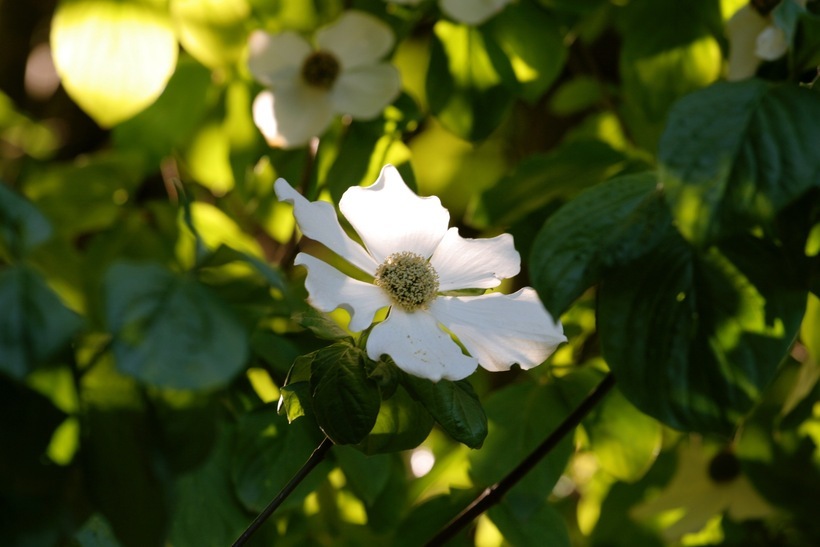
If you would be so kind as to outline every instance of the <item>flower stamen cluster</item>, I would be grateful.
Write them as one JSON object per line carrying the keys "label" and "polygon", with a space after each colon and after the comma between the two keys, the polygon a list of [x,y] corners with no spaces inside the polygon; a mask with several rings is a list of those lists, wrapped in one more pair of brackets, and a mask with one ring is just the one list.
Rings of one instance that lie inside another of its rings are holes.
{"label": "flower stamen cluster", "polygon": [[307,57],[303,63],[301,73],[305,82],[314,87],[322,89],[330,89],[336,81],[340,71],[340,64],[336,57],[330,53],[321,50],[312,53]]}
{"label": "flower stamen cluster", "polygon": [[391,255],[376,269],[375,284],[385,290],[393,302],[407,311],[415,311],[419,309],[427,309],[428,305],[435,297],[439,288],[439,282],[438,275],[427,259],[421,256],[410,252],[399,252]]}

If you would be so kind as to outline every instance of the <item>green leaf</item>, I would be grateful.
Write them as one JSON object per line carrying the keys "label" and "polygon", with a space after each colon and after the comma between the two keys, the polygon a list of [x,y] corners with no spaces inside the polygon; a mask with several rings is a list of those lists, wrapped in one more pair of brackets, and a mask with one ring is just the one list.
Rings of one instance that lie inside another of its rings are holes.
{"label": "green leaf", "polygon": [[483,221],[491,225],[507,225],[522,219],[528,214],[545,206],[555,199],[572,197],[586,188],[628,171],[633,170],[639,166],[636,160],[604,143],[596,140],[569,141],[547,155],[534,155],[521,162],[510,175],[504,178],[481,196],[480,215]]}
{"label": "green leaf", "polygon": [[133,116],[147,107],[161,94],[176,65],[178,46],[167,11],[161,0],[62,0],[57,7],[51,27],[51,43],[55,66],[67,94],[101,126],[110,127]]}
{"label": "green leaf", "polygon": [[387,485],[391,472],[391,456],[368,456],[351,447],[343,446],[334,447],[333,453],[346,478],[346,486],[369,507],[373,505]]}
{"label": "green leaf", "polygon": [[571,545],[567,526],[561,514],[556,511],[547,501],[547,495],[535,496],[521,496],[509,495],[499,504],[489,509],[488,515],[504,537],[506,542],[515,547],[541,547],[545,545],[557,547],[567,547]]}
{"label": "green leaf", "polygon": [[455,440],[473,448],[481,446],[488,432],[487,417],[478,398],[469,381],[461,380],[456,382],[444,380],[435,383],[429,380],[405,374],[402,378],[402,383],[408,391],[411,396],[420,402],[447,433]]}
{"label": "green leaf", "polygon": [[237,500],[231,480],[230,472],[231,458],[237,434],[233,428],[222,424],[220,436],[210,457],[204,464],[194,470],[176,478],[173,484],[173,503],[170,526],[169,541],[175,545],[195,545],[205,547],[213,547],[229,545],[240,535],[249,522],[249,517]]}
{"label": "green leaf", "polygon": [[52,228],[47,218],[30,202],[22,196],[18,194],[5,184],[0,181],[0,242],[14,258],[20,258],[35,247],[51,238],[52,234]]}
{"label": "green leaf", "polygon": [[[400,525],[393,539],[393,544],[397,547],[413,547],[426,544],[441,529],[453,518],[457,516],[480,492],[474,489],[470,490],[451,488],[449,494],[435,496],[414,507]],[[450,543],[457,545],[463,545],[458,539]],[[459,536],[465,536],[464,531]]]}
{"label": "green leaf", "polygon": [[307,310],[295,313],[293,316],[295,322],[311,331],[317,337],[321,339],[334,341],[337,340],[344,340],[353,341],[351,335],[326,315],[319,312],[312,308],[308,308]]}
{"label": "green leaf", "polygon": [[473,27],[453,24],[442,19],[435,24],[426,82],[426,93],[431,110],[445,128],[462,138],[473,141],[484,139],[498,126],[511,104],[513,97],[507,86],[517,81],[504,53],[492,38]]}
{"label": "green leaf", "polygon": [[116,538],[110,525],[103,515],[94,512],[86,521],[74,537],[78,547],[120,547],[121,543]]}
{"label": "green leaf", "polygon": [[[540,98],[559,75],[567,57],[568,49],[565,45],[559,22],[552,14],[530,3],[520,2],[509,5],[497,16],[492,18],[487,25],[488,32],[508,57],[513,71],[520,87],[519,95],[529,103],[534,103]],[[535,42],[538,46],[532,47]]]}
{"label": "green leaf", "polygon": [[[305,463],[322,439],[321,435],[312,423],[305,421],[289,425],[285,418],[278,415],[271,404],[241,416],[238,422],[231,456],[230,473],[237,497],[248,510],[257,513],[267,505]],[[283,504],[283,509],[300,507],[306,496],[318,487],[330,470],[330,466],[326,464],[311,472]]]}
{"label": "green leaf", "polygon": [[112,132],[113,139],[119,149],[134,148],[147,155],[157,164],[168,155],[182,148],[192,137],[194,132],[205,116],[212,100],[214,87],[210,71],[190,58],[182,58],[162,94],[153,104],[132,118],[118,125]]}
{"label": "green leaf", "polygon": [[[486,486],[499,481],[552,432],[566,416],[571,408],[564,401],[559,388],[553,383],[541,385],[530,382],[510,385],[493,393],[485,403],[489,424],[489,433],[481,450],[469,453],[470,475],[476,485]],[[511,493],[537,493],[544,496],[551,491],[564,469],[572,452],[572,437],[567,437],[527,474],[526,480],[515,486]]]}
{"label": "green leaf", "polygon": [[120,262],[113,265],[105,275],[106,315],[107,327],[114,336],[112,347],[118,369],[148,384],[179,389],[212,389],[226,384],[244,366],[249,349],[247,333],[228,308],[205,287],[194,280],[178,276],[156,264],[141,264]]}
{"label": "green leaf", "polygon": [[651,172],[620,177],[593,187],[569,202],[550,217],[539,232],[531,251],[530,270],[533,286],[537,289],[546,308],[556,317],[564,313],[575,299],[591,286],[598,282],[607,268],[626,263],[651,250],[660,240],[672,220],[661,194],[657,190],[656,176]]}
{"label": "green leaf", "polygon": [[682,3],[676,0],[640,0],[631,3],[624,9],[622,27],[623,44],[620,50],[619,68],[623,84],[624,114],[630,126],[631,133],[644,148],[654,150],[664,125],[668,111],[676,100],[691,92],[709,85],[720,77],[723,63],[720,46],[714,35],[721,32],[722,23],[718,6],[713,2]]}
{"label": "green leaf", "polygon": [[616,377],[623,394],[640,410],[677,429],[707,433],[731,434],[738,422],[757,400],[785,355],[798,329],[806,301],[806,292],[792,288],[784,277],[783,265],[788,263],[775,248],[754,239],[733,240],[731,249],[713,249],[700,253],[693,249],[674,230],[669,230],[662,243],[650,254],[607,275],[599,290],[599,330],[603,355]]}
{"label": "green leaf", "polygon": [[3,311],[0,317],[0,371],[17,378],[23,378],[37,365],[46,361],[68,345],[71,339],[82,325],[82,320],[76,313],[66,307],[55,293],[48,287],[39,274],[25,266],[13,266],[0,270],[0,307]]}
{"label": "green leaf", "polygon": [[348,344],[340,342],[317,351],[313,360],[310,381],[313,409],[319,425],[328,437],[336,444],[355,444],[361,442],[372,429],[378,417],[380,405],[380,396],[377,384],[367,377],[362,351]]}
{"label": "green leaf", "polygon": [[247,21],[251,14],[251,5],[245,0],[218,1],[210,0],[171,0],[170,8],[179,41],[186,51],[209,68],[220,68],[236,63],[242,54],[247,41],[248,32]]}
{"label": "green leaf", "polygon": [[[782,209],[809,189],[820,185],[820,155],[816,153],[816,143],[820,141],[820,126],[813,122],[820,118],[820,102],[812,91],[789,85],[775,86],[752,79],[737,83],[720,83],[685,97],[672,110],[659,148],[660,178],[681,234],[698,245],[733,235],[759,223],[768,223]],[[717,115],[721,123],[714,123]]]}
{"label": "green leaf", "polygon": [[278,411],[284,410],[289,422],[307,414],[312,411],[310,380],[313,361],[319,351],[306,355],[297,357],[288,373],[284,386],[280,390],[281,396]]}
{"label": "green leaf", "polygon": [[423,404],[411,398],[403,387],[398,386],[390,398],[382,401],[376,422],[372,430],[358,446],[367,454],[394,452],[415,448],[427,438],[434,424],[434,420]]}

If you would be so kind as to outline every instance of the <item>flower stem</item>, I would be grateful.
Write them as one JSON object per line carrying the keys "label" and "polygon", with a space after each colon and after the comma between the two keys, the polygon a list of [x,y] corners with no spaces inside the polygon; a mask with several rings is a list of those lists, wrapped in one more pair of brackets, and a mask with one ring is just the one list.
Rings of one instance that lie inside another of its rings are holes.
{"label": "flower stem", "polygon": [[250,538],[264,523],[290,494],[325,457],[333,444],[329,438],[325,437],[313,452],[305,463],[284,487],[268,505],[254,520],[246,529],[242,534],[232,545],[232,547],[242,547]]}
{"label": "flower stem", "polygon": [[537,447],[516,467],[500,481],[484,490],[476,499],[457,516],[452,520],[432,539],[425,545],[432,547],[443,545],[477,517],[494,505],[540,461],[545,457],[562,441],[564,437],[575,429],[589,412],[599,403],[615,384],[615,380],[612,374],[608,373],[596,387],[566,419]]}

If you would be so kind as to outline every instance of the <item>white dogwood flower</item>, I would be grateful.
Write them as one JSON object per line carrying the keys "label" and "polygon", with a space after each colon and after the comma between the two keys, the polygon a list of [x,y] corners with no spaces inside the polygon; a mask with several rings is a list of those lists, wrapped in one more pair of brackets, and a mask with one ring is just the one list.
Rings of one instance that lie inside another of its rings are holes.
{"label": "white dogwood flower", "polygon": [[[456,21],[469,25],[479,25],[500,12],[501,10],[513,0],[439,0],[439,4],[442,11],[449,17]],[[387,2],[406,5],[417,5],[422,0],[386,0]]]}
{"label": "white dogwood flower", "polygon": [[[420,197],[410,191],[393,165],[386,165],[373,186],[348,188],[338,206],[363,243],[359,244],[345,233],[331,203],[307,201],[283,179],[276,180],[275,190],[279,199],[293,204],[297,224],[305,236],[320,243],[362,272],[368,281],[356,280],[321,260],[301,252],[294,262],[307,268],[306,285],[311,305],[326,313],[341,307],[350,314],[350,329],[357,333],[371,326],[379,309],[389,308],[387,319],[373,326],[366,343],[367,356],[375,360],[386,354],[407,373],[437,381],[443,378],[457,381],[469,375],[480,365],[490,371],[508,370],[516,363],[526,370],[543,362],[566,339],[561,325],[546,312],[534,289],[527,287],[513,294],[490,293],[473,296],[452,296],[452,290],[493,288],[520,271],[520,258],[509,234],[483,239],[463,239],[456,228],[449,228],[449,214],[437,197]],[[454,334],[469,356],[450,336]]]}
{"label": "white dogwood flower", "polygon": [[[785,55],[788,50],[789,44],[784,30],[778,26],[770,11],[765,11],[775,8],[778,2],[758,2],[759,6],[752,3],[747,4],[740,8],[726,23],[727,35],[729,42],[729,54],[727,80],[732,81],[742,80],[754,76],[761,61],[773,61]],[[783,0],[797,3],[801,8],[805,8],[806,0]]]}
{"label": "white dogwood flower", "polygon": [[344,114],[363,120],[375,118],[399,93],[401,85],[399,74],[395,67],[381,60],[393,47],[395,37],[389,26],[375,17],[359,11],[347,11],[333,23],[318,30],[315,36],[315,48],[296,32],[288,31],[273,35],[260,31],[254,32],[250,39],[249,69],[256,79],[270,88],[257,96],[253,105],[253,120],[271,146],[290,148],[307,144],[312,137],[322,135],[336,114]]}

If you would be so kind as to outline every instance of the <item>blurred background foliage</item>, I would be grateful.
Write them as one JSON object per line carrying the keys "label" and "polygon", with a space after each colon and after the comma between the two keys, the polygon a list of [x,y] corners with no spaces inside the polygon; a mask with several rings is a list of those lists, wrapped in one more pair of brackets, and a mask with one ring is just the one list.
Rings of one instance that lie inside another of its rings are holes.
{"label": "blurred background foliage", "polygon": [[[456,545],[638,545],[813,546],[820,543],[816,500],[820,485],[820,318],[818,256],[820,249],[820,100],[815,83],[820,57],[820,17],[817,2],[720,0],[516,0],[476,27],[454,20],[433,0],[410,5],[373,0],[1,0],[0,10],[0,369],[0,545],[199,546],[230,544],[302,464],[330,426],[299,405],[297,382],[284,386],[293,361],[348,335],[343,312],[333,325],[307,309],[301,271],[291,269],[297,240],[291,211],[273,195],[273,180],[283,176],[308,196],[336,201],[349,186],[373,182],[384,163],[394,163],[421,195],[438,194],[465,236],[512,232],[525,263],[516,284],[533,284],[549,310],[563,319],[569,342],[546,364],[527,373],[475,374],[467,385],[441,384],[463,407],[435,409],[436,392],[407,380],[375,397],[378,420],[372,431],[334,449],[252,541],[253,545],[421,545],[483,489],[505,475],[568,414],[609,369],[618,387],[508,496],[452,542]],[[401,72],[402,93],[373,121],[339,117],[317,142],[292,150],[270,149],[253,123],[251,103],[261,88],[246,68],[251,30],[312,32],[351,9],[364,10],[388,24],[397,38],[389,59]],[[748,79],[725,83],[729,56],[751,46],[728,34],[726,22],[740,9],[764,10],[761,20],[780,29],[789,51],[774,60],[756,60]]]}

